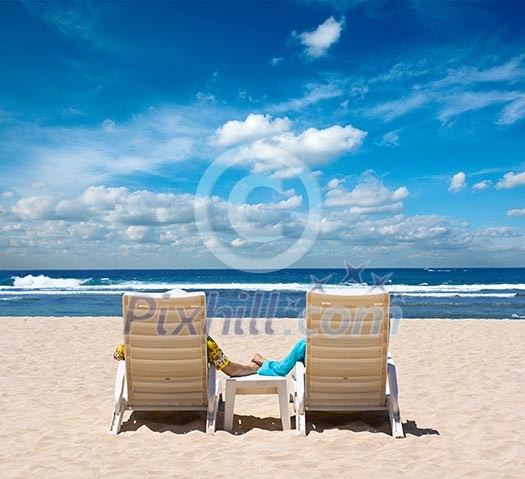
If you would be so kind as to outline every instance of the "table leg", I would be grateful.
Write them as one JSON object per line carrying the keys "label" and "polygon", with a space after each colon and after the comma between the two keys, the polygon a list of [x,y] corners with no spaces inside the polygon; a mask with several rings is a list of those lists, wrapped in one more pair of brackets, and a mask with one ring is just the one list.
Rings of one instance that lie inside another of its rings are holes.
{"label": "table leg", "polygon": [[236,384],[233,382],[226,381],[225,388],[225,395],[224,402],[225,400],[224,411],[224,430],[231,431],[233,427],[233,420],[235,400],[236,390]]}

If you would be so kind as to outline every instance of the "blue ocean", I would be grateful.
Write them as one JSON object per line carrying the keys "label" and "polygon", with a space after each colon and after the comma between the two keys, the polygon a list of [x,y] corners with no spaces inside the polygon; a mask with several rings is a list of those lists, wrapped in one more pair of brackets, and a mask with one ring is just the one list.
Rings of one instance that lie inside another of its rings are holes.
{"label": "blue ocean", "polygon": [[0,271],[0,316],[121,316],[121,296],[126,291],[162,292],[172,289],[207,292],[207,313],[209,317],[302,317],[305,306],[305,292],[313,288],[329,290],[343,286],[364,288],[377,291],[384,287],[391,295],[391,301],[400,316],[408,318],[456,318],[525,319],[525,268],[472,268],[366,269],[350,278],[346,269],[290,269],[267,273],[251,273],[234,270],[100,270]]}

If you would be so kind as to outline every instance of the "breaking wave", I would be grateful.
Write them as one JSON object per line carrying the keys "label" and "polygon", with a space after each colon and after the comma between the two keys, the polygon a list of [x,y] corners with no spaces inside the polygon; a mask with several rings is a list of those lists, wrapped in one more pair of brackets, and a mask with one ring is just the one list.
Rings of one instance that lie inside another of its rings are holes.
{"label": "breaking wave", "polygon": [[82,280],[70,278],[53,278],[43,275],[34,276],[32,275],[26,275],[28,276],[20,277],[16,276],[12,278],[13,280],[13,286],[17,288],[30,289],[66,288],[68,289],[73,288],[77,288],[85,282],[90,280]]}
{"label": "breaking wave", "polygon": [[[23,294],[83,294],[116,295],[128,291],[164,291],[172,289],[215,291],[222,290],[261,291],[268,292],[277,291],[305,292],[313,288],[311,283],[284,282],[279,283],[219,282],[179,282],[121,281],[104,278],[97,279],[89,278],[82,279],[76,278],[54,278],[44,275],[34,276],[30,274],[25,276],[14,276],[8,281],[3,281],[0,285],[0,295]],[[408,296],[449,297],[508,297],[525,295],[525,284],[465,284],[453,285],[449,284],[433,285],[422,283],[417,285],[399,284],[389,284],[384,288],[393,295]],[[327,292],[337,292],[343,289],[357,291],[381,291],[379,287],[363,284],[352,284],[347,286],[337,285],[322,285]]]}

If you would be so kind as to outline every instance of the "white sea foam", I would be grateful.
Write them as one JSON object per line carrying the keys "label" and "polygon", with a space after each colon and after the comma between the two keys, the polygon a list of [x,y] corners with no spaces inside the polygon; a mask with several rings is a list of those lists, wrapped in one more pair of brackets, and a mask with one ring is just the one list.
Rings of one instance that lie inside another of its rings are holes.
{"label": "white sea foam", "polygon": [[65,283],[59,287],[59,282],[49,283],[47,285],[35,286],[29,284],[22,286],[20,282],[14,284],[14,286],[0,286],[0,294],[19,294],[23,293],[32,294],[65,294],[69,293],[80,294],[118,294],[127,291],[161,291],[173,289],[194,290],[233,290],[256,291],[306,291],[312,288],[312,284],[281,283],[257,283],[253,284],[247,283],[158,283],[136,282],[124,282],[119,284],[105,285],[83,285],[81,280],[61,280]]}
{"label": "white sea foam", "polygon": [[[100,289],[48,290],[26,290],[22,291],[18,290],[11,291],[5,290],[0,290],[0,295],[5,296],[29,296],[44,295],[48,296],[59,295],[121,295],[127,291],[132,291],[129,289],[110,289],[112,290]],[[402,297],[416,297],[455,298],[459,297],[464,298],[508,298],[515,297],[516,293],[404,293]],[[206,288],[197,288],[198,290],[211,291],[215,291],[216,289],[207,290]],[[251,291],[246,288],[240,288],[241,291]],[[0,298],[1,301],[15,298]],[[341,294],[342,291],[331,291],[332,292]],[[140,291],[142,291],[147,288],[141,288]],[[371,291],[365,290],[364,293]]]}
{"label": "white sea foam", "polygon": [[386,289],[392,293],[411,293],[420,292],[425,293],[436,292],[459,293],[489,291],[520,290],[525,290],[525,284],[468,284],[454,285],[444,284],[442,285],[388,285]]}
{"label": "white sea foam", "polygon": [[403,293],[402,296],[405,297],[435,297],[440,298],[447,297],[478,298],[488,297],[495,298],[506,298],[515,297],[517,293],[463,293],[457,292],[459,293]]}
{"label": "white sea foam", "polygon": [[[13,277],[13,286],[0,286],[0,295],[23,294],[90,294],[117,295],[127,291],[163,291],[173,289],[214,291],[223,290],[261,291],[265,292],[278,291],[305,292],[312,289],[312,283],[225,283],[187,282],[181,283],[169,282],[124,281],[117,284],[105,284],[99,285],[87,284],[91,279],[61,278],[53,278],[43,275],[36,276],[29,275],[22,277]],[[525,291],[525,284],[492,284],[430,285],[423,283],[418,285],[390,284],[385,287],[389,293],[407,296],[446,297],[513,297],[516,291],[521,293]],[[369,291],[382,291],[379,287],[374,288],[366,285],[351,284],[347,286],[341,285],[322,285],[327,292],[340,293],[344,291],[354,292]]]}
{"label": "white sea foam", "polygon": [[53,289],[31,290],[10,290],[0,289],[0,295],[5,296],[29,296],[44,295],[48,296],[59,295],[122,295],[126,290],[99,290],[87,289],[83,290],[79,289]]}
{"label": "white sea foam", "polygon": [[31,289],[50,288],[78,288],[83,282],[90,281],[88,280],[82,280],[70,278],[53,278],[43,275],[36,276],[30,275],[22,277],[14,276],[14,287]]}

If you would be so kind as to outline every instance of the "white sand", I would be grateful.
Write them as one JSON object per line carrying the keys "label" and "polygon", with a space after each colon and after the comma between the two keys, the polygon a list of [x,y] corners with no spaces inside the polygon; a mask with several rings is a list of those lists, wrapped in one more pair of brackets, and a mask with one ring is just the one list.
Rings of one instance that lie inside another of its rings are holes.
{"label": "white sand", "polygon": [[[114,379],[117,363],[111,358],[114,347],[120,340],[121,318],[0,318],[1,331],[0,342],[0,476],[4,478],[139,478],[154,477],[316,477],[336,478],[347,477],[466,477],[523,478],[525,474],[525,410],[524,406],[525,380],[523,353],[525,341],[525,321],[457,320],[402,320],[398,335],[392,338],[391,349],[398,367],[401,412],[407,438],[395,440],[389,435],[388,416],[382,413],[348,414],[310,414],[308,437],[297,437],[294,431],[281,432],[276,396],[241,396],[236,402],[235,435],[222,431],[222,412],[218,422],[219,429],[213,437],[204,434],[204,415],[197,413],[133,413],[118,437],[107,434],[112,412]],[[246,362],[256,350],[270,358],[278,359],[285,354],[299,336],[295,321],[275,320],[276,335],[251,336],[221,335],[222,320],[213,322],[213,335],[232,359]],[[262,321],[257,322],[259,329],[264,330]]]}

